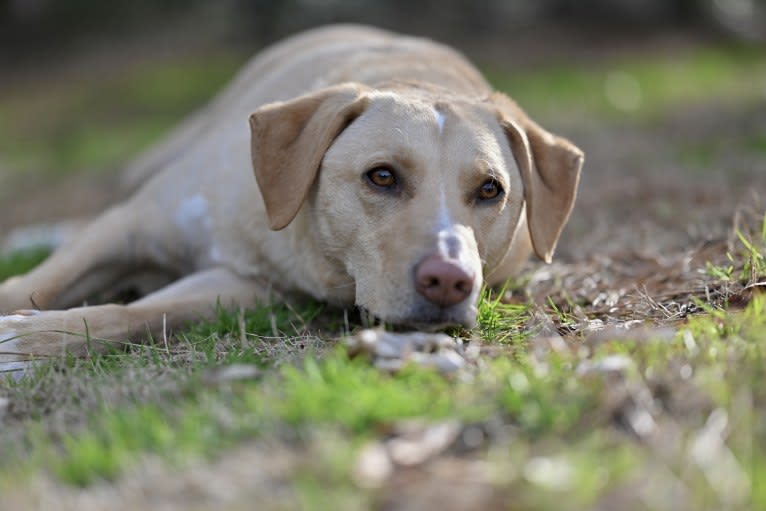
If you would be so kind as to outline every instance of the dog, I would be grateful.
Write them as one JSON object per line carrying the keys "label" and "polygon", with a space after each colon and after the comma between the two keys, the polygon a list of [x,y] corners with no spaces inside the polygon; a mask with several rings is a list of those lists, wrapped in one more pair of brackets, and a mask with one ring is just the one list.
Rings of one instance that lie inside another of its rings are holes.
{"label": "dog", "polygon": [[[450,325],[474,326],[481,287],[499,285],[512,276],[532,253],[549,263],[574,203],[584,155],[575,145],[535,124],[510,98],[493,90],[478,71],[458,52],[439,43],[361,26],[331,26],[293,36],[258,53],[217,97],[125,169],[126,182],[136,189],[129,198],[106,211],[33,271],[0,283],[0,370],[21,371],[32,361],[68,353],[80,357],[96,346],[141,341],[192,321],[212,317],[217,306],[249,308],[274,298],[308,297],[342,307],[358,307],[382,321],[420,329],[438,329]],[[148,294],[126,304],[81,305],[87,300],[132,280],[149,285]]]}

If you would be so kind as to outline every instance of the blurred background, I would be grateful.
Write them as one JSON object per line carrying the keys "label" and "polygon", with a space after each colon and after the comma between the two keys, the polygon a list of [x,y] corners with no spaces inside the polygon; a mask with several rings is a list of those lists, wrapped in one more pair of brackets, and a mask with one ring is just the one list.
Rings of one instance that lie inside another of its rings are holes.
{"label": "blurred background", "polygon": [[159,33],[185,35],[199,44],[232,45],[262,45],[296,31],[327,23],[348,22],[363,23],[445,39],[453,43],[504,37],[531,36],[536,37],[562,31],[601,42],[639,35],[650,37],[658,31],[672,29],[763,42],[766,37],[766,6],[763,0],[223,0],[212,2],[201,0],[144,0],[105,2],[94,0],[1,0],[0,5],[0,38],[3,64],[18,64],[32,58],[47,57],[78,49],[78,44],[113,41],[130,36],[145,36]]}
{"label": "blurred background", "polygon": [[[442,40],[464,51],[500,89],[508,93],[545,126],[576,141],[588,155],[578,209],[562,250],[565,257],[576,257],[595,242],[643,245],[647,238],[667,237],[667,243],[685,243],[724,223],[737,204],[763,186],[766,164],[766,0],[216,0],[142,0],[107,2],[96,0],[0,0],[0,240],[14,227],[44,220],[90,216],[120,196],[118,171],[123,164],[215,93],[257,49],[294,32],[335,21],[365,23]],[[611,226],[630,224],[629,240],[619,238]]]}
{"label": "blurred background", "polygon": [[3,0],[0,5],[0,40],[3,44],[4,58],[11,62],[37,55],[71,49],[73,44],[98,37],[102,39],[161,31],[191,31],[195,38],[220,43],[248,43],[263,44],[293,32],[321,24],[340,22],[358,22],[449,39],[470,39],[521,32],[537,32],[563,29],[597,37],[614,37],[627,31],[649,34],[660,28],[691,29],[751,40],[762,40],[766,35],[766,8],[762,0],[354,0],[222,0],[215,2],[200,0],[143,0],[108,2],[93,0]]}

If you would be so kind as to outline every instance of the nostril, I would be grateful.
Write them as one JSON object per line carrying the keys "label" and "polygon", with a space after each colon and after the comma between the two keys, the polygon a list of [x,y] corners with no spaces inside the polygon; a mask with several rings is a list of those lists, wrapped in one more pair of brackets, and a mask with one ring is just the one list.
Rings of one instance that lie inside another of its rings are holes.
{"label": "nostril", "polygon": [[463,301],[470,295],[473,288],[473,279],[461,265],[455,261],[446,259],[440,255],[436,254],[425,258],[418,266],[415,273],[415,286],[418,293],[431,302],[442,307],[452,306]]}

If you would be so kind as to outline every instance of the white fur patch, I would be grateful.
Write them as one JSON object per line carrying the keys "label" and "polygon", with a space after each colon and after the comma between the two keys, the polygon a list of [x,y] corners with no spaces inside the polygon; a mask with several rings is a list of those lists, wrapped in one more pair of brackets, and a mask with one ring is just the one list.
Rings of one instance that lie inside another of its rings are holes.
{"label": "white fur patch", "polygon": [[437,229],[441,231],[452,227],[452,221],[447,203],[445,186],[442,181],[440,184],[440,195],[439,208],[437,220]]}
{"label": "white fur patch", "polygon": [[438,236],[438,249],[441,254],[451,259],[461,259],[462,251],[462,245],[458,231],[454,226],[450,226],[439,231]]}
{"label": "white fur patch", "polygon": [[218,246],[214,244],[210,247],[209,253],[209,257],[210,261],[214,263],[218,263],[222,262],[222,255],[220,250]]}
{"label": "white fur patch", "polygon": [[174,217],[176,223],[185,235],[198,236],[209,231],[211,221],[208,212],[208,202],[203,196],[198,194],[183,199],[176,210]]}
{"label": "white fur patch", "polygon": [[[12,323],[22,321],[28,319],[29,316],[20,314],[13,314],[0,317],[0,323],[7,323],[5,322]],[[3,338],[0,338],[0,342],[2,342]]]}
{"label": "white fur patch", "polygon": [[433,110],[437,123],[439,131],[440,136],[441,135],[443,131],[445,122],[445,118],[444,114],[439,111],[435,108]]}

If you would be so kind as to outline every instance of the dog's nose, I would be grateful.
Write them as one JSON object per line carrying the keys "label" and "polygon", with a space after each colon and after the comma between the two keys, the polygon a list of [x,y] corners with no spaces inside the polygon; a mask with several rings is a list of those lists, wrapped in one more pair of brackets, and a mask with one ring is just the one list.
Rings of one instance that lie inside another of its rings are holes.
{"label": "dog's nose", "polygon": [[463,301],[470,295],[473,288],[473,278],[455,261],[448,260],[438,254],[433,254],[420,262],[415,271],[415,284],[417,292],[430,302],[443,307],[455,305]]}

